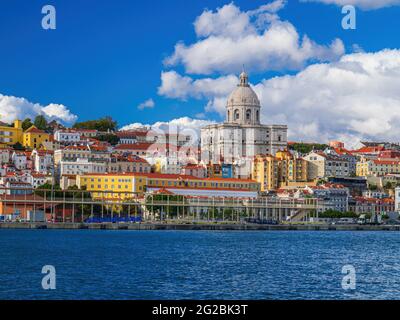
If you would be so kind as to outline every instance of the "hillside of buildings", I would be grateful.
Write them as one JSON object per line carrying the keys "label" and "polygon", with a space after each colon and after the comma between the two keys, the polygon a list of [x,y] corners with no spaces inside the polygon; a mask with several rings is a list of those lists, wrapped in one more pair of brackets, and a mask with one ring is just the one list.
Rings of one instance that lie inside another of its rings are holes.
{"label": "hillside of buildings", "polygon": [[357,217],[363,215],[380,214],[387,219],[389,213],[395,212],[395,190],[400,184],[400,147],[389,143],[365,143],[365,147],[355,150],[347,150],[341,142],[331,142],[326,145],[290,143],[288,147],[274,154],[261,154],[254,156],[248,176],[238,175],[234,164],[221,162],[217,163],[205,163],[202,159],[200,142],[190,143],[192,137],[177,133],[162,133],[146,128],[118,132],[115,121],[109,118],[78,124],[71,129],[54,122],[42,124],[40,118],[31,123],[26,120],[17,120],[12,124],[4,124],[0,127],[1,137],[0,160],[0,186],[2,196],[32,194],[35,189],[52,188],[56,190],[85,189],[90,197],[103,192],[126,192],[135,197],[150,193],[197,197],[255,198],[266,197],[285,199],[319,198],[324,204],[320,209],[321,218]]}

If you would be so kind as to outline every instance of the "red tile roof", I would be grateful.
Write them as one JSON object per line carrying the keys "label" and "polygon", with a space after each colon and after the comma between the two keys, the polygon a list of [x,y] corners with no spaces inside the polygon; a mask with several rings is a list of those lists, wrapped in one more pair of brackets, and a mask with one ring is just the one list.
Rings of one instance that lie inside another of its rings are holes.
{"label": "red tile roof", "polygon": [[89,151],[89,150],[88,146],[84,145],[69,145],[71,146],[67,146],[62,150],[85,150]]}
{"label": "red tile roof", "polygon": [[36,128],[37,127],[31,126],[30,128],[25,131],[25,133],[29,133],[44,134],[48,134],[44,131]]}
{"label": "red tile roof", "polygon": [[398,160],[373,160],[373,163],[376,165],[400,165],[400,161]]}
{"label": "red tile roof", "polygon": [[118,145],[113,149],[118,150],[147,150],[154,144],[152,143],[139,143],[135,144],[122,144]]}
{"label": "red tile roof", "polygon": [[378,153],[386,149],[382,146],[377,146],[369,147],[365,146],[367,147],[363,147],[357,150],[353,150],[352,153],[367,153],[365,154],[372,153]]}

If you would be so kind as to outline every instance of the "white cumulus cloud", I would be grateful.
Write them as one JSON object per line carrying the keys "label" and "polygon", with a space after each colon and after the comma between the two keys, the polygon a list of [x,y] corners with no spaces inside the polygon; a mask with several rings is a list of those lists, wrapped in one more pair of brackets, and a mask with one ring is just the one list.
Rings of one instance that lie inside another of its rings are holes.
{"label": "white cumulus cloud", "polygon": [[161,85],[158,89],[158,93],[163,96],[170,98],[176,98],[184,100],[191,98],[213,97],[218,96],[226,96],[238,82],[238,78],[233,75],[225,76],[213,79],[213,78],[194,79],[188,76],[183,76],[174,71],[167,71],[161,73]]}
{"label": "white cumulus cloud", "polygon": [[400,134],[400,90],[400,50],[385,50],[375,53],[357,53],[345,56],[337,63],[311,65],[297,75],[291,76],[278,77],[263,81],[254,87],[260,98],[263,105],[262,117],[264,121],[285,123],[289,125],[291,137],[299,139],[325,141],[338,138],[355,143],[361,139],[398,141]]}
{"label": "white cumulus cloud", "polygon": [[156,122],[152,124],[134,123],[125,126],[120,129],[122,131],[132,130],[142,128],[146,128],[150,129],[167,134],[169,133],[171,134],[179,132],[179,133],[189,135],[192,137],[190,144],[197,144],[200,140],[200,131],[202,127],[215,123],[214,121],[199,119],[195,119],[187,117],[183,117],[167,121],[162,121]]}
{"label": "white cumulus cloud", "polygon": [[139,104],[137,108],[140,110],[143,110],[147,108],[150,109],[154,108],[155,104],[154,100],[150,98],[150,99],[147,100],[140,104]]}
{"label": "white cumulus cloud", "polygon": [[[342,140],[352,145],[357,144],[359,140],[383,140],[400,142],[400,50],[383,50],[375,53],[355,53],[343,56],[339,61],[330,63],[320,63],[311,65],[295,75],[287,75],[264,80],[253,86],[262,104],[262,122],[269,124],[287,124],[289,128],[289,138],[296,140],[326,142],[332,139]],[[179,97],[191,97],[201,99],[207,98],[208,102],[204,111],[218,111],[224,117],[227,97],[237,84],[237,78],[232,75],[210,80],[209,78],[195,80],[175,74],[179,78],[186,78],[186,86],[180,90]],[[224,89],[212,90],[207,86],[195,85],[196,81],[211,81],[218,84]]]}
{"label": "white cumulus cloud", "polygon": [[339,58],[345,51],[343,43],[340,39],[333,39],[329,45],[318,44],[305,35],[301,36],[293,25],[287,21],[281,21],[276,13],[285,5],[285,1],[277,0],[251,11],[244,12],[232,2],[214,11],[205,10],[196,20],[194,24],[198,39],[195,43],[187,45],[181,42],[177,43],[173,54],[164,61],[167,66],[183,65],[187,73],[196,74],[211,74],[215,72],[224,73],[237,72],[244,64],[249,71],[283,70],[281,69],[300,70],[308,61],[333,61]]}
{"label": "white cumulus cloud", "polygon": [[340,6],[351,5],[356,6],[362,9],[367,10],[379,9],[381,8],[393,6],[400,5],[400,0],[300,0],[303,2],[318,2],[326,4],[334,4]]}
{"label": "white cumulus cloud", "polygon": [[171,127],[177,128],[182,130],[183,129],[193,129],[198,130],[202,127],[211,124],[215,123],[214,121],[199,119],[195,119],[188,117],[184,117],[180,118],[174,119],[170,121],[162,121],[156,122],[152,124],[134,123],[125,126],[120,129],[122,131],[132,130],[145,127],[148,128],[163,129],[167,129]]}
{"label": "white cumulus cloud", "polygon": [[61,104],[55,104],[53,103],[46,106],[37,103],[33,103],[24,98],[12,96],[8,96],[0,94],[0,120],[4,122],[11,122],[17,119],[23,119],[28,117],[33,118],[38,115],[43,115],[49,120],[55,120],[60,121],[66,124],[70,124],[77,120],[77,116],[72,113],[67,107]]}

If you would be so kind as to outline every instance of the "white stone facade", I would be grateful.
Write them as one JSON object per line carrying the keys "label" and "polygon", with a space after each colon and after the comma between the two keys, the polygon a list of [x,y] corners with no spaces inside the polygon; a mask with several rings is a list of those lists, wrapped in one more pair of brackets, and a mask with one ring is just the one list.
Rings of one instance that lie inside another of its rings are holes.
{"label": "white stone facade", "polygon": [[257,96],[248,83],[248,79],[247,74],[243,72],[240,76],[240,82],[238,86],[229,97],[227,103],[226,123],[220,124],[210,125],[201,129],[201,158],[203,163],[222,163],[235,165],[234,176],[241,178],[246,178],[250,176],[251,170],[251,164],[255,156],[261,154],[269,154],[274,155],[279,151],[287,148],[287,125],[264,125],[260,123],[260,112],[261,106]]}

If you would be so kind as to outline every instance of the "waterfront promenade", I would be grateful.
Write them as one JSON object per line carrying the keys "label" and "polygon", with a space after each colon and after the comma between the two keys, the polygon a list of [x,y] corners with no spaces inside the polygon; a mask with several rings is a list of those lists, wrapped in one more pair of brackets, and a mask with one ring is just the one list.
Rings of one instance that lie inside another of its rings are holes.
{"label": "waterfront promenade", "polygon": [[79,223],[27,223],[29,222],[19,223],[12,222],[8,223],[0,223],[0,229],[42,229],[55,230],[59,229],[74,230],[80,230],[84,229],[95,230],[189,230],[241,231],[330,231],[400,231],[400,225],[368,225],[346,224],[339,224],[335,225],[327,224],[286,224],[268,225],[244,223],[155,223],[95,223],[91,224]]}

